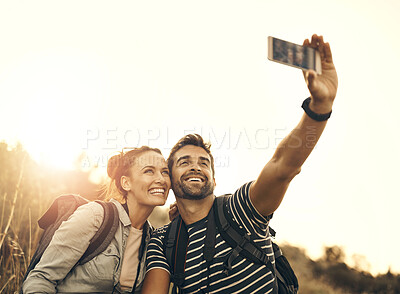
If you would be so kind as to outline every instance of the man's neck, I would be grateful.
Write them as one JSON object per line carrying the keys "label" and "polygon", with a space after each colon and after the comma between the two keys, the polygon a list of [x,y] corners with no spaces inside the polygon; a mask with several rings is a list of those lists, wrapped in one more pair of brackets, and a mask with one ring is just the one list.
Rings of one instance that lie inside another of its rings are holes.
{"label": "man's neck", "polygon": [[193,200],[178,198],[177,201],[179,212],[182,218],[186,225],[194,223],[206,217],[208,214],[213,204],[215,197],[212,193],[204,199],[198,200]]}

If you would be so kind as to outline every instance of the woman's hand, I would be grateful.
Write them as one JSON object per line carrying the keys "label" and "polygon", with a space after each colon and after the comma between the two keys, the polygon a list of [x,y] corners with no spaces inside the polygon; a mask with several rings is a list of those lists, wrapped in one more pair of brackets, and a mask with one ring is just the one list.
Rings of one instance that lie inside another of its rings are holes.
{"label": "woman's hand", "polygon": [[170,205],[169,216],[170,221],[171,221],[179,215],[179,211],[177,205],[177,204],[175,201],[174,203]]}

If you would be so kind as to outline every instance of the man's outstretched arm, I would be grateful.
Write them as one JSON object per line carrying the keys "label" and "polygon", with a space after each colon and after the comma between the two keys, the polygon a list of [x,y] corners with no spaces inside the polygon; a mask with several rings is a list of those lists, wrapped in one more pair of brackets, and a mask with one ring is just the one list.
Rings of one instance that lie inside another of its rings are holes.
{"label": "man's outstretched arm", "polygon": [[[266,216],[274,212],[280,204],[291,180],[300,172],[302,165],[310,154],[320,137],[326,125],[327,121],[318,121],[311,118],[305,113],[304,113],[299,123],[291,133],[281,141],[275,153],[272,158],[265,166],[257,179],[252,185],[250,189],[250,196],[254,205],[260,213]],[[304,75],[311,97],[309,107],[314,113],[321,114],[325,114],[330,112],[336,95],[338,84],[338,80],[336,70],[332,60],[332,56],[329,44],[324,42],[322,36],[313,35],[311,41],[305,40],[303,45],[317,49],[321,53],[322,70],[322,74],[318,75],[313,71],[308,71]]]}

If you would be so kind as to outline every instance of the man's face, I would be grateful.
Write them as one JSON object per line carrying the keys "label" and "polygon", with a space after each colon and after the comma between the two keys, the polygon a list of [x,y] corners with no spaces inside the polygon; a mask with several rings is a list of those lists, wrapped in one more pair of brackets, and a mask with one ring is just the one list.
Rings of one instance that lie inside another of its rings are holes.
{"label": "man's face", "polygon": [[215,185],[214,177],[212,172],[210,156],[208,154],[203,148],[192,145],[186,145],[177,151],[174,156],[174,162],[172,168],[171,180],[172,182],[172,188],[176,197],[185,199],[198,200],[205,198],[210,195],[212,195]]}

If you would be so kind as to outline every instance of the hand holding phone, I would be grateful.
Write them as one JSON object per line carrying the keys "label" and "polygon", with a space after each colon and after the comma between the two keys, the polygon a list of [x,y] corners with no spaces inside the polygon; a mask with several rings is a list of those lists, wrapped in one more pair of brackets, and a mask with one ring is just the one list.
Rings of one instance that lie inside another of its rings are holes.
{"label": "hand holding phone", "polygon": [[268,39],[268,59],[273,61],[294,67],[302,69],[303,71],[310,70],[314,70],[318,74],[322,74],[321,58],[320,53],[316,50],[312,48],[299,45],[276,38],[269,36]]}

